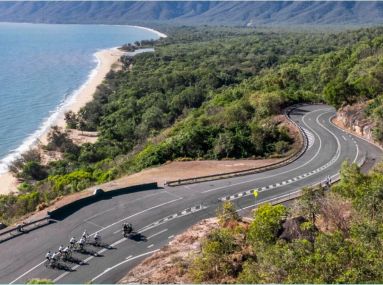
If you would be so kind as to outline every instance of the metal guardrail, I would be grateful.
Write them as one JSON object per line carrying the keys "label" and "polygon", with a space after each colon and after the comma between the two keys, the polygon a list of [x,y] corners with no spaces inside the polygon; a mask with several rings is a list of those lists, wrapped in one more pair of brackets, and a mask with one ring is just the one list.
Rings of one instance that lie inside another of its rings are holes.
{"label": "metal guardrail", "polygon": [[[293,192],[289,193],[264,201],[257,203],[256,206],[266,203],[270,203],[273,205],[281,204],[282,203],[299,198],[302,194],[302,190],[300,189]],[[340,180],[340,174],[339,172],[337,173],[331,177],[331,185],[335,184],[336,183]],[[365,154],[356,164],[360,167],[365,163],[367,158],[367,154]],[[321,183],[323,182],[317,182],[307,186],[308,187],[315,187],[323,184]]]}
{"label": "metal guardrail", "polygon": [[52,221],[49,215],[46,216],[40,219],[34,220],[28,222],[22,223],[10,228],[6,228],[2,230],[0,230],[0,243],[5,241],[22,234],[30,232],[30,231],[52,222]]}
{"label": "metal guardrail", "polygon": [[301,105],[296,105],[285,109],[284,114],[285,116],[299,131],[303,145],[300,150],[292,155],[281,161],[271,164],[267,166],[252,168],[244,170],[222,173],[204,176],[200,176],[191,178],[167,181],[165,185],[172,187],[177,186],[204,182],[241,176],[259,173],[269,170],[275,169],[279,167],[287,165],[293,162],[299,158],[304,154],[307,149],[308,145],[308,140],[307,136],[301,127],[294,121],[289,117],[290,112]]}

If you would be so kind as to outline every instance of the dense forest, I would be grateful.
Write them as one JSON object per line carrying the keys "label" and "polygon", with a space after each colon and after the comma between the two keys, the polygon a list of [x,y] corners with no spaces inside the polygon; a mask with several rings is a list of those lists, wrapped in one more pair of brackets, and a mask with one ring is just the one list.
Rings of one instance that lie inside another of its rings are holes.
{"label": "dense forest", "polygon": [[188,1],[148,1],[144,4],[140,1],[36,1],[0,1],[0,22],[64,23],[85,24],[139,24],[144,26],[168,23],[182,25],[200,25],[204,24],[211,25],[249,26],[271,25],[288,26],[293,25],[297,26],[306,25],[355,25],[382,24],[383,6],[381,1],[260,1],[202,1],[198,0]]}
{"label": "dense forest", "polygon": [[[24,181],[20,186],[20,195],[0,195],[0,221],[9,222],[37,208],[42,209],[57,197],[82,190],[92,185],[109,181],[119,176],[135,172],[176,159],[218,159],[280,156],[288,153],[294,140],[275,118],[285,106],[298,102],[326,102],[338,107],[345,103],[371,100],[367,113],[379,128],[383,123],[381,104],[383,67],[381,53],[383,43],[382,28],[375,28],[338,32],[317,32],[265,30],[246,28],[233,28],[182,27],[169,29],[169,37],[153,43],[144,42],[144,46],[154,44],[155,51],[121,59],[124,66],[121,71],[111,71],[90,102],[78,114],[66,113],[67,128],[98,132],[98,141],[93,144],[75,145],[64,129],[53,128],[49,135],[49,142],[44,149],[61,153],[62,159],[44,165],[39,153],[32,150],[13,163],[10,169],[18,178]],[[382,140],[383,136],[380,131],[375,131],[377,139]]]}
{"label": "dense forest", "polygon": [[273,206],[265,204],[257,208],[252,223],[243,223],[231,204],[225,204],[219,213],[220,227],[212,232],[202,243],[202,252],[190,262],[179,262],[180,271],[190,276],[191,280],[198,283],[324,283],[382,283],[383,279],[382,263],[383,259],[383,248],[382,241],[383,229],[382,225],[383,197],[382,189],[383,173],[382,164],[368,175],[361,174],[357,166],[343,163],[340,182],[332,188],[332,192],[326,192],[322,189],[303,189],[304,194],[291,209],[281,205]]}

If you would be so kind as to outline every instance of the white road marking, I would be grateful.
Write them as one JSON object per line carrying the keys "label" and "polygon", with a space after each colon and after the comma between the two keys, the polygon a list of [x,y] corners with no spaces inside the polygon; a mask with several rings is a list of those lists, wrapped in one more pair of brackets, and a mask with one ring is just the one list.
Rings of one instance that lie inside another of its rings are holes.
{"label": "white road marking", "polygon": [[141,254],[131,258],[123,261],[113,266],[108,268],[103,272],[98,275],[91,280],[92,283],[99,278],[104,275],[109,271],[112,270],[117,267],[125,263],[141,257],[147,255],[154,253],[160,250],[158,249],[145,253]]}
{"label": "white road marking", "polygon": [[[154,209],[177,201],[183,199],[183,197],[182,197],[175,199],[149,208],[148,208],[142,211],[136,213],[130,216],[126,217],[99,230],[97,232],[100,232],[113,226],[125,220],[141,214]],[[17,281],[43,264],[44,264],[45,260],[44,260],[18,277],[11,282],[9,283],[11,284],[15,283]],[[96,235],[95,234],[96,232],[95,232],[89,235],[90,236]],[[62,275],[64,276],[69,273],[67,272],[66,272]],[[59,276],[59,277],[55,282],[62,278],[62,277]]]}
{"label": "white road marking", "polygon": [[103,227],[91,221],[85,221],[85,222],[93,225],[100,228],[104,228]]}
{"label": "white road marking", "polygon": [[[308,113],[303,116],[302,121],[305,125],[308,128],[318,137],[319,143],[319,147],[317,151],[313,157],[310,160],[303,164],[295,168],[282,172],[272,175],[257,178],[235,183],[228,185],[210,189],[202,192],[200,193],[208,193],[214,191],[223,189],[231,186],[235,186],[239,185],[244,184],[258,180],[266,179],[270,178],[291,172],[292,172],[298,169],[302,168],[313,161],[320,153],[322,146],[322,142],[320,137],[317,132],[316,132],[310,127],[305,123],[305,117],[311,113],[319,111],[328,110],[330,109],[328,108],[324,108],[322,109],[318,109]],[[320,115],[320,116],[326,113],[328,113],[328,111],[324,113]]]}
{"label": "white road marking", "polygon": [[133,257],[133,255],[129,255],[126,259],[131,259],[129,258]]}
{"label": "white road marking", "polygon": [[342,138],[345,140],[343,141],[347,141],[346,137],[343,135],[342,134]]}
{"label": "white road marking", "polygon": [[125,238],[123,238],[117,241],[111,245],[113,247],[121,243],[127,239]]}
{"label": "white road marking", "polygon": [[206,209],[207,207],[202,205],[198,205],[190,208],[188,208],[182,211],[172,215],[166,217],[152,223],[138,230],[139,232],[143,232],[156,227],[174,219],[183,217]]}
{"label": "white road marking", "polygon": [[[97,231],[98,232],[100,232],[113,226],[120,223],[125,220],[129,219],[133,217],[149,211],[163,206],[180,200],[184,198],[182,197],[175,199],[158,205],[148,208],[142,211],[136,213],[130,216],[124,218],[118,221],[107,226],[102,228],[101,230]],[[96,232],[94,233],[89,236],[93,236]]]}
{"label": "white road marking", "polygon": [[172,235],[167,238],[170,239],[171,239],[175,236],[173,235]]}
{"label": "white road marking", "polygon": [[[102,230],[104,230],[124,220],[136,215],[147,211],[153,209],[151,208],[156,208],[161,206],[163,205],[157,205],[157,206],[147,209],[141,212],[131,216],[123,219],[106,227],[102,228]],[[39,266],[43,264],[46,261],[44,261],[42,262],[26,272],[22,275],[17,278],[18,279],[13,280],[10,284],[12,284],[14,283],[21,278],[35,269]],[[182,199],[182,197],[179,198],[165,203],[163,204],[167,204]],[[356,143],[357,149],[357,155],[355,156],[354,163],[356,159],[357,159],[359,151],[358,145]],[[243,183],[251,182],[252,181],[247,181]],[[350,135],[349,133],[349,137],[353,137]],[[228,187],[226,186],[224,187],[220,187],[223,188]],[[329,120],[331,124],[333,123]],[[335,127],[336,127],[339,129],[336,125]],[[330,132],[334,135],[331,131]],[[335,138],[337,139],[336,135]],[[171,238],[172,236],[168,237]],[[317,149],[320,150],[320,149],[321,148]],[[277,174],[280,175],[280,174],[281,173]],[[318,117],[319,118],[321,115]],[[328,130],[327,127],[326,129]],[[240,184],[242,184],[241,182]]]}
{"label": "white road marking", "polygon": [[305,128],[301,127],[302,130],[305,134],[307,138],[308,142],[307,150],[308,149],[309,149],[314,145],[315,139],[315,138],[314,134]]}
{"label": "white road marking", "polygon": [[93,256],[91,256],[89,257],[84,260],[83,261],[83,262],[87,262],[93,258]]}
{"label": "white road marking", "polygon": [[18,277],[14,280],[9,283],[10,284],[12,284],[19,280],[19,279],[23,277],[35,269],[43,264],[44,264],[45,260],[43,261],[27,271]]}
{"label": "white road marking", "polygon": [[[55,283],[70,273],[71,272],[65,272],[53,280],[54,282]],[[111,243],[111,247],[113,247],[123,242],[127,238],[123,238],[119,240],[112,244]],[[86,259],[82,261],[84,262],[87,262],[94,258],[94,256],[90,256]],[[97,254],[100,254],[106,251],[107,249],[104,248],[97,252]],[[79,267],[81,265],[76,265],[71,268],[73,270]]]}
{"label": "white road marking", "polygon": [[148,248],[150,248],[154,246],[154,244],[152,244],[147,247]]}
{"label": "white road marking", "polygon": [[[341,147],[340,142],[336,135],[334,133],[319,122],[319,118],[327,113],[322,113],[324,114],[319,115],[316,120],[319,125],[326,130],[336,139],[337,145],[337,150],[335,156],[331,158],[331,160],[324,165],[319,168],[309,172],[310,173],[304,173],[298,177],[301,179],[308,177],[329,167],[332,165],[339,159],[341,151]],[[219,198],[218,199],[218,200],[223,201],[230,201],[238,199],[244,196],[248,196],[252,194],[252,190],[248,190],[248,191],[237,193],[232,195]],[[289,184],[293,182],[291,182],[281,181],[283,182],[276,183],[274,187],[274,185],[268,185],[266,188],[272,189],[281,187],[283,185]],[[264,192],[263,188],[258,192]],[[329,118],[329,122],[331,123],[331,118]],[[357,152],[358,154],[358,150],[357,148]]]}
{"label": "white road marking", "polygon": [[[98,213],[90,217],[83,221],[87,221],[86,222],[90,220],[103,214],[114,210],[114,209],[119,205],[115,206],[109,209]],[[161,191],[163,192],[160,192],[144,196],[145,197],[142,197],[129,201],[130,203],[144,199],[161,194],[166,191]]]}
{"label": "white road marking", "polygon": [[169,229],[165,229],[161,231],[148,237],[147,239],[153,238],[153,237],[163,233],[167,231]]}

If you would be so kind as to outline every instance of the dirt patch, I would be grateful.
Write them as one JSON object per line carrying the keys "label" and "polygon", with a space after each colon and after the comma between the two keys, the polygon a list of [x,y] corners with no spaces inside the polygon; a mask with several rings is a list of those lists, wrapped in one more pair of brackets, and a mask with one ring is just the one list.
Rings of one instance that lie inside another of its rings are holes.
{"label": "dirt patch", "polygon": [[217,174],[236,171],[245,170],[258,167],[266,166],[280,161],[282,159],[263,159],[259,160],[235,160],[213,161],[179,161],[171,162],[161,166],[147,169],[135,174],[129,175],[105,184],[100,187],[106,190],[149,182],[157,182],[160,186],[164,185],[166,181],[191,178],[200,176]]}
{"label": "dirt patch", "polygon": [[84,144],[85,143],[89,143],[93,144],[97,141],[98,137],[98,132],[92,132],[82,131],[74,129],[68,129],[67,132],[69,137],[75,144],[80,145]]}
{"label": "dirt patch", "polygon": [[146,284],[151,283],[161,284],[166,283],[192,283],[192,281],[188,275],[187,270],[195,255],[199,254],[201,251],[201,241],[214,229],[219,227],[217,218],[212,218],[204,220],[193,226],[183,233],[177,236],[170,242],[168,246],[163,247],[162,249],[143,261],[118,282],[119,284],[134,283],[142,283]]}
{"label": "dirt patch", "polygon": [[[125,176],[107,183],[91,187],[81,192],[70,195],[59,199],[56,203],[52,203],[47,209],[34,213],[27,217],[34,218],[38,218],[46,214],[46,211],[54,209],[81,198],[91,195],[96,188],[101,188],[106,191],[147,183],[157,182],[159,186],[163,186],[167,181],[191,178],[201,176],[232,172],[267,166],[271,164],[277,163],[287,158],[255,159],[223,160],[219,161],[212,160],[190,161],[178,161],[170,162],[158,167],[149,168],[134,174]],[[300,134],[293,124],[286,119],[283,115],[273,118],[283,126],[287,127],[291,136],[296,138],[292,148],[286,156],[292,155],[300,150],[302,144]]]}
{"label": "dirt patch", "polygon": [[18,187],[18,183],[17,178],[16,178],[9,172],[5,173],[0,175],[0,195],[2,194],[7,195],[5,194],[16,193],[18,192],[17,185]]}

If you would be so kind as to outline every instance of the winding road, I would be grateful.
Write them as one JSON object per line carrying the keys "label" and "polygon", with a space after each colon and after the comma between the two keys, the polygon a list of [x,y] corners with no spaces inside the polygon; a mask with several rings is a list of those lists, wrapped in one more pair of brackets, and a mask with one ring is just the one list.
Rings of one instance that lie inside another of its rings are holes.
{"label": "winding road", "polygon": [[[327,105],[301,105],[291,111],[290,118],[301,126],[308,138],[308,148],[300,158],[288,165],[261,173],[240,177],[175,187],[168,187],[135,192],[106,199],[84,207],[61,220],[0,244],[0,283],[23,283],[32,278],[50,278],[56,283],[116,283],[135,265],[166,244],[175,236],[202,219],[214,216],[218,205],[226,200],[232,201],[239,211],[251,210],[256,205],[251,190],[257,188],[259,192],[257,203],[268,201],[293,194],[304,186],[313,185],[324,181],[327,175],[335,179],[344,160],[359,163],[365,161],[364,168],[368,169],[381,158],[382,153],[380,149],[366,141],[343,131],[330,122],[336,111]],[[68,271],[45,268],[44,263],[45,253],[49,250],[57,250],[60,244],[67,244],[71,236],[79,237],[85,229],[92,234],[99,231],[105,243],[112,247],[102,248],[89,245],[87,254],[74,253],[77,260],[83,260],[86,264],[66,263],[72,270]],[[132,239],[123,238],[121,228],[124,221],[132,223],[139,235]],[[97,256],[91,255],[97,252]]]}

